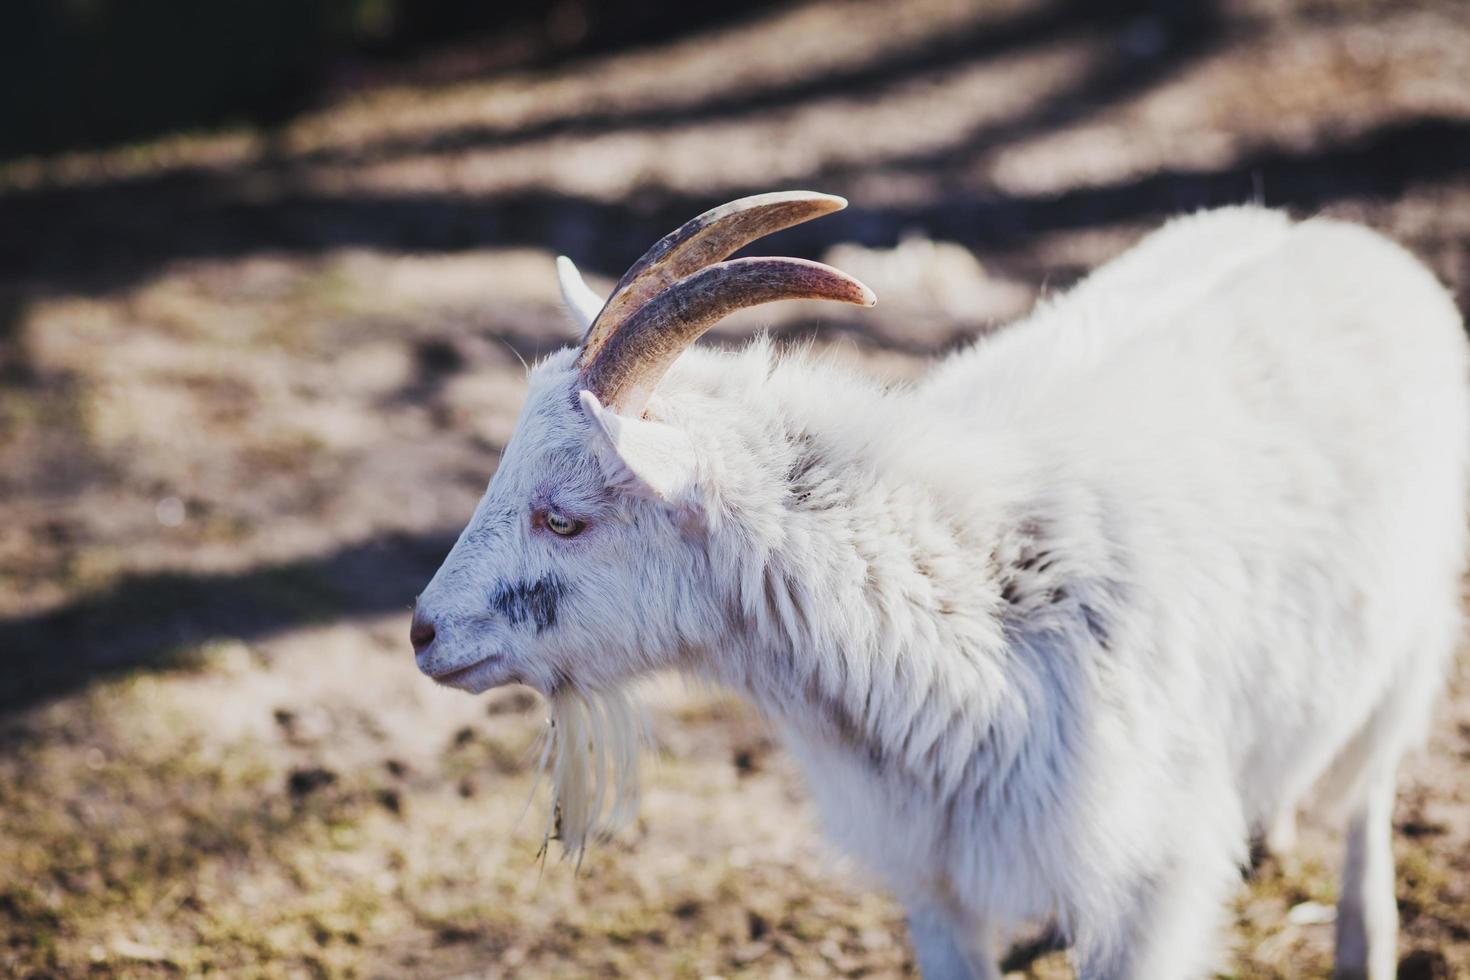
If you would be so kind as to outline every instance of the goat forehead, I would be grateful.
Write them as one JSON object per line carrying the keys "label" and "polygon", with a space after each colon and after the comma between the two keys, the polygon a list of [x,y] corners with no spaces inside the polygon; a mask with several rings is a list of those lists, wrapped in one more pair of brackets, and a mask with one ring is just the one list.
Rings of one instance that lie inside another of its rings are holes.
{"label": "goat forehead", "polygon": [[599,468],[587,447],[576,442],[557,440],[531,445],[518,452],[508,452],[487,489],[475,520],[496,521],[505,513],[525,512],[541,508],[552,508],[582,512],[597,508],[606,501],[607,489]]}
{"label": "goat forehead", "polygon": [[532,412],[528,410],[522,414],[488,486],[482,507],[513,505],[518,498],[522,503],[539,486],[562,471],[576,468],[576,463],[583,450],[583,435],[567,416],[555,417],[548,411]]}
{"label": "goat forehead", "polygon": [[536,508],[553,506],[580,512],[590,511],[606,501],[606,485],[587,443],[589,426],[575,402],[576,375],[561,361],[569,361],[569,353],[559,352],[533,370],[522,410],[497,468],[465,532],[476,549],[491,546],[516,550],[525,517]]}
{"label": "goat forehead", "polygon": [[587,421],[575,403],[575,386],[569,377],[555,375],[543,378],[533,377],[526,399],[502,459],[501,470],[513,476],[528,463],[535,464],[549,456],[574,452],[583,444],[587,431]]}

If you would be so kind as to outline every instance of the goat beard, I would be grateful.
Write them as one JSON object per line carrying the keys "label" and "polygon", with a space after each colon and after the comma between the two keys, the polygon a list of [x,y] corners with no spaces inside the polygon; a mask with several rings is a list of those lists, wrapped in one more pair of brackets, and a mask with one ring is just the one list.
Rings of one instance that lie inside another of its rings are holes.
{"label": "goat beard", "polygon": [[538,770],[544,776],[549,760],[552,794],[540,853],[543,858],[552,839],[560,841],[565,858],[574,856],[579,866],[590,840],[607,836],[626,823],[637,809],[638,767],[642,728],[634,703],[623,688],[597,693],[568,686],[550,697],[550,719],[543,735]]}

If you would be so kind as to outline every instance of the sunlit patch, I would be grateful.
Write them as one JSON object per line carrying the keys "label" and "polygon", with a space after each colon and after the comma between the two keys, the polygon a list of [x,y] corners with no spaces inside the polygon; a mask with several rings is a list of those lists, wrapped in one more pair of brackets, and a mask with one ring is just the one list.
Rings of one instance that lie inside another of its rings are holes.
{"label": "sunlit patch", "polygon": [[542,855],[553,838],[561,842],[564,854],[580,863],[589,840],[595,836],[605,837],[624,825],[636,811],[638,792],[638,758],[643,731],[636,707],[623,689],[602,693],[591,693],[567,687],[550,697],[550,717],[539,751],[538,774],[544,774],[550,759],[552,795],[543,838]]}

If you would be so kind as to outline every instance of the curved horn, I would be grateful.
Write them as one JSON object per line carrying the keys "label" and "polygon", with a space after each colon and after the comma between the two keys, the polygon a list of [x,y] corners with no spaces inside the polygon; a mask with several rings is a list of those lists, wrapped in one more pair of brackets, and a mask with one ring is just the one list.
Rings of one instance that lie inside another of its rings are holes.
{"label": "curved horn", "polygon": [[718,321],[738,309],[784,299],[810,298],[832,300],[870,307],[877,301],[874,293],[857,280],[829,266],[803,259],[760,257],[721,262],[692,273],[640,306],[611,334],[584,369],[581,383],[604,403],[631,415],[641,412],[655,386],[679,354]]}
{"label": "curved horn", "polygon": [[578,364],[585,368],[594,361],[602,348],[633,313],[661,292],[700,269],[724,259],[753,240],[846,207],[845,198],[808,191],[786,191],[749,196],[706,211],[658,241],[623,275],[583,338]]}

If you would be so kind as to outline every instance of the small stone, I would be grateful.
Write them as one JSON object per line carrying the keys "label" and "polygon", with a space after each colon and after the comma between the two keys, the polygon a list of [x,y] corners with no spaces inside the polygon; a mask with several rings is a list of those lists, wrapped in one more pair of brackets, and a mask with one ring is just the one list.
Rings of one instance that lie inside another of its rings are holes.
{"label": "small stone", "polygon": [[156,947],[126,939],[118,939],[111,944],[111,952],[119,958],[141,962],[167,962],[170,958],[165,951]]}
{"label": "small stone", "polygon": [[288,777],[287,784],[288,793],[293,797],[298,798],[305,796],[319,789],[332,784],[337,780],[337,774],[324,768],[318,767],[293,769]]}
{"label": "small stone", "polygon": [[1335,922],[1336,916],[1336,908],[1313,901],[1308,901],[1296,905],[1290,909],[1287,915],[1287,921],[1294,925],[1321,925]]}

